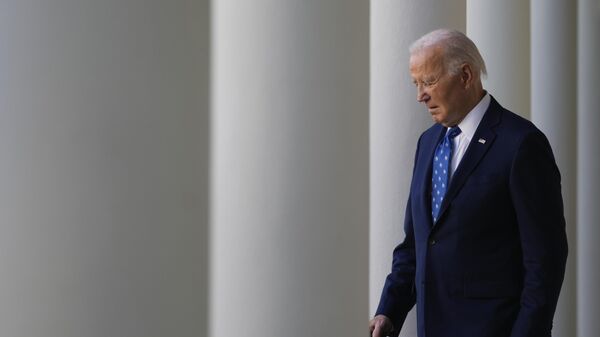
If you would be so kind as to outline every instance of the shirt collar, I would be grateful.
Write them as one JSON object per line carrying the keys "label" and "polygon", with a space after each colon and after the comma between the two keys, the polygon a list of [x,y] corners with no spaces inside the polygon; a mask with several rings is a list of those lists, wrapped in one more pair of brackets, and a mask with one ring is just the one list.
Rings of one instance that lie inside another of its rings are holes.
{"label": "shirt collar", "polygon": [[490,104],[491,99],[490,94],[486,92],[484,96],[479,102],[465,117],[458,125],[460,129],[462,134],[470,140],[472,139],[478,126]]}

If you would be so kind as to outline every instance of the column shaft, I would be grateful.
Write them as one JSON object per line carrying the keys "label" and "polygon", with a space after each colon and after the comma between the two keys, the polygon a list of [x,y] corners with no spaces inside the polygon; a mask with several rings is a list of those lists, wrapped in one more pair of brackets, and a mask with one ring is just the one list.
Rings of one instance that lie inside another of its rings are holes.
{"label": "column shaft", "polygon": [[484,82],[484,87],[505,107],[527,118],[530,117],[530,30],[529,1],[517,0],[496,1],[492,0],[467,0],[467,32],[478,47],[486,63],[489,76]]}
{"label": "column shaft", "polygon": [[597,63],[600,58],[600,41],[597,36],[600,31],[600,4],[593,0],[579,0],[578,5],[578,92],[577,100],[578,106],[578,206],[577,210],[578,224],[578,281],[577,285],[578,295],[578,337],[589,337],[596,336],[600,330],[600,321],[597,316],[600,311],[600,291],[598,287],[600,283],[600,269],[597,264],[600,257],[600,247],[597,242],[600,235],[600,207],[598,207],[598,191],[600,191],[600,179],[598,175],[600,171],[600,158],[598,148],[600,141],[600,111],[598,107],[598,86],[597,82],[600,77],[600,68]]}
{"label": "column shaft", "polygon": [[[385,277],[391,270],[392,250],[403,238],[403,220],[412,172],[414,155],[419,135],[433,123],[425,107],[417,103],[415,88],[410,79],[408,46],[415,40],[426,33],[435,29],[446,27],[465,31],[465,0],[439,1],[428,0],[426,1],[371,1],[371,87],[370,116],[371,142],[370,146],[371,160],[370,273],[370,311],[373,315],[379,300]],[[413,311],[406,320],[401,336],[416,336],[416,323]]]}
{"label": "column shaft", "polygon": [[2,116],[0,127],[0,275],[0,322],[3,336],[60,337],[96,337],[117,336],[140,337],[189,337],[206,335],[207,297],[207,253],[208,113],[208,1],[82,0],[9,0],[0,2],[0,109]]}
{"label": "column shaft", "polygon": [[567,233],[570,249],[565,278],[554,321],[553,336],[560,337],[576,336],[576,266],[577,262],[576,235],[576,207],[577,117],[576,108],[577,102],[576,85],[577,81],[576,12],[576,3],[561,1],[531,0],[531,91],[532,120],[547,136],[552,146],[562,177],[562,189],[567,227]]}
{"label": "column shaft", "polygon": [[297,337],[316,336],[364,336],[367,327],[368,251],[368,3],[363,1],[251,1],[219,0],[214,3],[213,141],[211,255],[211,337],[222,337],[240,334],[250,337],[277,336]]}

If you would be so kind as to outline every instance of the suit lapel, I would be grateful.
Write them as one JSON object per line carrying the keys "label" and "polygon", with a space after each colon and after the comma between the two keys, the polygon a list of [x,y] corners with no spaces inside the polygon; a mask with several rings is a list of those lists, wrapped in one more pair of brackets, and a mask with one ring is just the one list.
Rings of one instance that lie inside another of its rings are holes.
{"label": "suit lapel", "polygon": [[501,108],[494,98],[492,98],[489,106],[469,145],[465,154],[462,159],[453,176],[443,201],[437,219],[441,219],[449,205],[457,194],[473,170],[484,156],[492,144],[496,136],[495,132],[491,129],[500,121],[500,116]]}

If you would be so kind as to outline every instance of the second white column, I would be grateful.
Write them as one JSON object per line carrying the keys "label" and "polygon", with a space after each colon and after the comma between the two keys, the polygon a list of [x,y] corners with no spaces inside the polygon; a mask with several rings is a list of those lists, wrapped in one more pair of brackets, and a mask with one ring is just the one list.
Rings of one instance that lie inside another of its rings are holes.
{"label": "second white column", "polygon": [[[428,0],[424,1],[371,1],[371,126],[371,180],[370,273],[370,301],[371,315],[375,311],[384,282],[385,277],[391,270],[392,250],[403,238],[403,227],[404,211],[407,200],[417,140],[420,134],[434,123],[425,107],[416,102],[416,91],[409,75],[409,45],[424,34],[438,28],[452,28],[465,31],[465,0],[443,1]],[[416,336],[416,323],[413,311],[406,320],[401,336]]]}
{"label": "second white column", "polygon": [[363,1],[323,1],[305,2],[264,0],[248,2],[225,0],[214,3],[213,144],[211,264],[211,336],[216,337],[242,335],[250,337],[277,336],[295,337],[318,336],[364,336],[367,330],[368,242],[368,3]]}

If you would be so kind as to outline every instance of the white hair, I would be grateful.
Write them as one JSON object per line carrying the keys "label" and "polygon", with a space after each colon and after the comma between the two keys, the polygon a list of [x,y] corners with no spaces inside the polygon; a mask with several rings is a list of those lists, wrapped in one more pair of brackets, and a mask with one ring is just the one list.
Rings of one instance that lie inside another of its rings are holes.
{"label": "white hair", "polygon": [[411,56],[431,47],[438,47],[442,48],[444,61],[446,69],[450,74],[459,74],[462,64],[467,63],[473,68],[474,72],[479,74],[484,77],[487,73],[485,63],[477,48],[471,39],[461,32],[457,30],[447,29],[437,29],[423,36],[411,44],[409,49]]}

